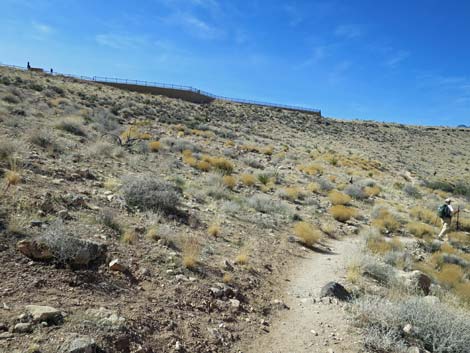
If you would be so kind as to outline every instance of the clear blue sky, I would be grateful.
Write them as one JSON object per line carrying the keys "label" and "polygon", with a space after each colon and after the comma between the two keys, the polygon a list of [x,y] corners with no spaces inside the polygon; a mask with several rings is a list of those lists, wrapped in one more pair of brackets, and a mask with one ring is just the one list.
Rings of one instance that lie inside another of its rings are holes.
{"label": "clear blue sky", "polygon": [[236,1],[220,0],[152,0],[130,1],[68,0],[2,0],[0,16],[0,62],[23,65],[29,60],[33,66],[52,67],[58,72],[129,78],[190,85],[219,95],[320,108],[325,116],[353,119],[366,119],[430,125],[470,125],[470,0],[400,0],[396,1],[362,0],[281,1],[269,0]]}

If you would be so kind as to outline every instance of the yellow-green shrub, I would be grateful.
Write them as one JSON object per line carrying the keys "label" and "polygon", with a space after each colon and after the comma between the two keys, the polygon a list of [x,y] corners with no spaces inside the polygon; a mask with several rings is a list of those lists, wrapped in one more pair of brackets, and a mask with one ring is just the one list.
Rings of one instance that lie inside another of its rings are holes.
{"label": "yellow-green shrub", "polygon": [[341,205],[335,205],[337,206],[332,206],[329,211],[329,212],[334,218],[335,219],[341,222],[344,222],[356,216],[357,216],[357,212],[355,209]]}
{"label": "yellow-green shrub", "polygon": [[350,203],[351,201],[351,197],[348,195],[338,191],[334,190],[328,194],[328,197],[330,201],[333,205],[346,205]]}
{"label": "yellow-green shrub", "polygon": [[293,230],[295,235],[300,239],[303,244],[309,247],[313,246],[316,243],[320,240],[321,236],[321,232],[310,224],[302,221],[295,224]]}

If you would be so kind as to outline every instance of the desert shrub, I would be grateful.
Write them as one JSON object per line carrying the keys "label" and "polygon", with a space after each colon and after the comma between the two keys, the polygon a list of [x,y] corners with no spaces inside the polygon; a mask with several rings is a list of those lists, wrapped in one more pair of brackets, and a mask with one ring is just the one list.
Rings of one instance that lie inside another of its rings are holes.
{"label": "desert shrub", "polygon": [[249,186],[253,186],[256,182],[256,178],[254,175],[250,174],[244,174],[240,175],[240,180],[244,185]]}
{"label": "desert shrub", "polygon": [[383,259],[386,264],[405,270],[409,270],[412,268],[413,264],[413,257],[410,253],[406,251],[396,250],[392,250],[384,255]]}
{"label": "desert shrub", "polygon": [[411,184],[406,184],[403,189],[404,192],[409,196],[415,198],[422,198],[422,195],[420,191],[419,192],[419,188]]}
{"label": "desert shrub", "polygon": [[56,141],[55,137],[49,132],[46,130],[33,130],[30,134],[29,141],[33,144],[40,147],[45,149],[51,152],[60,152],[61,148],[60,147]]}
{"label": "desert shrub", "polygon": [[357,212],[355,209],[351,208],[341,205],[335,205],[337,206],[332,206],[329,210],[329,212],[336,220],[341,222],[345,222],[354,217],[357,216]]}
{"label": "desert shrub", "polygon": [[96,158],[115,158],[119,157],[123,155],[123,151],[113,144],[105,141],[97,141],[88,147],[86,152],[88,156]]}
{"label": "desert shrub", "polygon": [[111,209],[106,208],[102,210],[99,214],[98,219],[99,222],[109,228],[119,233],[120,233],[122,229],[120,224],[117,220],[116,217],[116,213]]}
{"label": "desert shrub", "polygon": [[[470,268],[470,265],[469,261],[465,260],[456,254],[443,253],[442,258],[443,263],[452,264],[454,264],[459,266],[462,268]],[[443,252],[445,251],[443,250],[442,250]]]}
{"label": "desert shrub", "polygon": [[321,232],[310,224],[306,222],[299,222],[295,224],[293,229],[294,233],[300,240],[304,245],[308,247],[312,247],[314,245],[320,240],[321,236]]}
{"label": "desert shrub", "polygon": [[434,212],[428,209],[418,206],[415,206],[417,207],[413,207],[410,211],[410,214],[417,219],[426,223],[431,224],[431,225],[435,223],[437,219],[437,215],[436,212]]}
{"label": "desert shrub", "polygon": [[261,184],[266,185],[270,182],[270,178],[269,174],[265,173],[259,173],[257,176],[257,177]]}
{"label": "desert shrub", "polygon": [[157,226],[152,226],[147,229],[145,236],[147,239],[155,241],[159,240],[161,238],[160,235],[159,230]]}
{"label": "desert shrub", "polygon": [[328,197],[332,205],[346,205],[350,203],[351,199],[351,197],[350,196],[338,191],[334,190],[328,194]]}
{"label": "desert shrub", "polygon": [[12,104],[16,104],[20,103],[20,99],[14,95],[9,94],[9,95],[4,96],[3,99],[6,102]]}
{"label": "desert shrub", "polygon": [[463,232],[450,232],[448,235],[448,237],[451,243],[463,244],[464,245],[470,245],[470,236]]}
{"label": "desert shrub", "polygon": [[247,248],[242,248],[236,256],[234,262],[239,265],[244,265],[248,264],[249,260],[249,252]]}
{"label": "desert shrub", "polygon": [[362,260],[360,266],[363,274],[368,276],[374,279],[380,283],[384,285],[390,286],[396,284],[396,272],[394,268],[390,265],[382,262],[372,256],[365,256]]}
{"label": "desert shrub", "polygon": [[403,339],[401,333],[394,330],[387,329],[387,328],[371,326],[367,328],[366,332],[364,334],[364,346],[369,350],[376,352],[384,352],[405,353],[409,353],[408,346]]}
{"label": "desert shrub", "polygon": [[333,184],[329,181],[323,178],[316,178],[315,181],[320,187],[320,191],[324,192],[328,192],[330,191],[334,188]]}
{"label": "desert shrub", "polygon": [[188,150],[194,152],[200,152],[200,148],[196,145],[188,141],[181,139],[176,139],[168,137],[167,137],[160,140],[162,144],[166,146],[173,152],[180,152],[180,153],[186,150]]}
{"label": "desert shrub", "polygon": [[177,208],[181,199],[178,191],[175,186],[161,181],[150,175],[145,175],[141,176],[129,176],[123,179],[121,190],[128,206],[138,208],[141,210],[149,210],[157,212],[160,211],[167,215],[179,213]]}
{"label": "desert shrub", "polygon": [[416,237],[421,238],[425,236],[431,235],[434,233],[434,229],[432,226],[419,222],[411,222],[406,225],[407,230]]}
{"label": "desert shrub", "polygon": [[356,322],[366,329],[365,335],[367,336],[370,330],[378,330],[382,332],[387,332],[393,337],[404,337],[401,330],[407,324],[413,326],[412,339],[431,352],[448,353],[468,353],[468,343],[470,339],[470,323],[466,313],[456,311],[442,303],[431,303],[420,297],[404,297],[391,300],[367,295],[357,300],[353,309],[356,315]]}
{"label": "desert shrub", "polygon": [[236,215],[240,213],[242,209],[240,203],[233,201],[225,201],[222,205],[222,211],[228,214],[232,215]]}
{"label": "desert shrub", "polygon": [[14,143],[14,142],[7,139],[2,139],[4,140],[0,140],[0,163],[5,162],[10,162],[14,159],[16,154],[18,151],[18,145]]}
{"label": "desert shrub", "polygon": [[206,172],[210,171],[211,167],[210,163],[209,163],[206,161],[197,161],[195,165],[195,168],[202,171]]}
{"label": "desert shrub", "polygon": [[94,123],[95,128],[102,133],[114,133],[119,129],[120,125],[118,121],[116,116],[112,114],[108,111],[103,109],[94,110],[91,119]]}
{"label": "desert shrub", "polygon": [[83,129],[82,125],[79,120],[80,119],[74,118],[67,118],[62,120],[55,126],[59,129],[80,137],[86,137],[86,133]]}
{"label": "desert shrub", "polygon": [[367,198],[368,197],[364,190],[360,185],[356,184],[351,184],[353,185],[349,185],[343,190],[345,194],[346,194],[357,200],[362,200]]}
{"label": "desert shrub", "polygon": [[253,168],[258,169],[264,169],[264,164],[263,166],[262,162],[255,158],[249,157],[245,157],[247,158],[243,158],[243,162],[247,165]]}
{"label": "desert shrub", "polygon": [[182,247],[182,263],[185,268],[192,270],[196,268],[200,257],[201,247],[199,242],[196,237],[192,236],[188,236],[183,240]]}
{"label": "desert shrub", "polygon": [[11,187],[9,186],[14,186],[19,184],[21,180],[21,174],[15,169],[17,168],[12,168],[14,169],[7,170],[4,175],[4,180],[7,188]]}
{"label": "desert shrub", "polygon": [[273,198],[266,195],[255,194],[247,200],[247,205],[252,208],[259,212],[267,214],[283,213],[287,213],[287,208],[284,204]]}
{"label": "desert shrub", "polygon": [[470,304],[470,282],[466,282],[464,283],[460,283],[455,286],[454,291],[454,292],[460,300],[461,299],[466,305]]}
{"label": "desert shrub", "polygon": [[224,175],[223,178],[223,183],[225,187],[231,190],[237,185],[237,181],[235,177],[228,175]]}
{"label": "desert shrub", "polygon": [[149,150],[152,152],[158,152],[161,148],[161,142],[159,141],[152,141],[148,143]]}

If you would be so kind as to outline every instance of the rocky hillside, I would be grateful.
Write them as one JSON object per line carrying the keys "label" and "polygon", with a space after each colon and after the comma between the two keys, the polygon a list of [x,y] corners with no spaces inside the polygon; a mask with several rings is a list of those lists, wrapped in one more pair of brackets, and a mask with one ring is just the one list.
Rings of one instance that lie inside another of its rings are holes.
{"label": "rocky hillside", "polygon": [[[0,175],[1,179],[0,241],[0,350],[11,352],[235,352],[246,347],[245,343],[267,331],[271,322],[287,308],[281,299],[288,271],[306,252],[329,253],[332,239],[362,238],[368,263],[352,263],[347,286],[360,301],[374,288],[373,295],[386,301],[393,281],[389,277],[385,280],[370,269],[387,265],[387,273],[419,271],[433,282],[432,294],[446,305],[462,308],[470,299],[468,231],[470,224],[464,200],[470,196],[470,130],[463,128],[455,129],[327,119],[296,112],[216,101],[205,106],[162,97],[128,92],[91,82],[0,68]],[[436,243],[436,207],[450,195],[461,205],[460,231],[449,234],[450,241]],[[378,344],[368,340],[378,325],[363,320],[364,348],[380,352]],[[352,317],[359,304],[352,304]],[[412,345],[405,338],[402,345]]]}

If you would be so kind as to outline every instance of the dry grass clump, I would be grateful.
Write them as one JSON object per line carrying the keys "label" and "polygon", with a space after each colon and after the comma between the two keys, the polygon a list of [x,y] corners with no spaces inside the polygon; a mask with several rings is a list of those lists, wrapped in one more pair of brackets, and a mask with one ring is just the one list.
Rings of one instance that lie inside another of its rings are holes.
{"label": "dry grass clump", "polygon": [[211,157],[208,161],[211,165],[213,167],[219,171],[225,174],[230,174],[234,171],[234,166],[232,162],[227,159],[223,157]]}
{"label": "dry grass clump", "polygon": [[138,236],[134,229],[127,229],[123,234],[121,238],[122,242],[126,243],[127,244],[134,244],[137,242],[138,238]]}
{"label": "dry grass clump", "polygon": [[153,136],[149,133],[140,133],[139,135],[139,139],[144,140],[150,140],[152,137]]}
{"label": "dry grass clump", "polygon": [[132,139],[137,139],[139,138],[141,134],[137,128],[133,126],[130,126],[120,133],[120,138],[123,144],[124,143],[125,143]]}
{"label": "dry grass clump", "polygon": [[453,243],[457,243],[466,245],[470,245],[470,236],[463,232],[450,232],[448,235],[448,237],[452,244]]}
{"label": "dry grass clump", "polygon": [[459,265],[453,264],[444,264],[439,272],[436,273],[436,279],[443,285],[448,288],[452,288],[457,286],[463,280],[464,274],[463,270]]}
{"label": "dry grass clump", "polygon": [[364,191],[364,194],[368,197],[372,197],[377,196],[380,194],[381,190],[379,186],[366,186],[363,191]]}
{"label": "dry grass clump", "polygon": [[21,180],[21,176],[19,172],[16,170],[7,170],[4,176],[4,180],[7,188],[14,186],[19,184]]}
{"label": "dry grass clump", "polygon": [[436,221],[438,217],[437,216],[436,212],[434,212],[428,209],[424,208],[420,206],[415,206],[417,207],[413,207],[410,211],[410,214],[417,219],[428,224],[435,224]]}
{"label": "dry grass clump", "polygon": [[362,270],[361,272],[361,267],[357,264],[352,264],[348,266],[346,276],[346,280],[351,283],[354,284],[356,284],[359,280],[361,278]]}
{"label": "dry grass clump", "polygon": [[454,293],[466,304],[470,304],[470,282],[466,282],[464,283],[460,283],[456,285],[454,289]]}
{"label": "dry grass clump", "polygon": [[233,275],[229,273],[225,272],[227,273],[224,273],[222,280],[224,284],[229,284],[233,282]]}
{"label": "dry grass clump", "polygon": [[155,241],[159,240],[161,238],[158,231],[158,227],[154,226],[148,228],[146,233],[145,236],[147,239]]}
{"label": "dry grass clump", "polygon": [[209,226],[208,231],[208,235],[212,236],[213,237],[218,237],[220,234],[221,233],[221,229],[220,225],[216,224],[213,224]]}
{"label": "dry grass clump", "polygon": [[195,236],[189,236],[184,239],[182,246],[182,263],[185,268],[190,269],[195,269],[198,263],[200,255],[201,249],[199,242]]}
{"label": "dry grass clump", "polygon": [[327,223],[323,223],[320,228],[324,233],[331,237],[335,237],[335,234],[337,230],[337,228],[335,224],[329,222]]}
{"label": "dry grass clump", "polygon": [[383,234],[387,234],[391,232],[395,232],[400,229],[401,225],[398,219],[386,208],[380,208],[375,218],[372,222],[372,226],[379,230]]}
{"label": "dry grass clump", "polygon": [[338,205],[334,206],[329,209],[329,213],[333,216],[334,219],[341,222],[345,222],[352,218],[357,216],[357,210],[343,205]]}
{"label": "dry grass clump", "polygon": [[309,164],[307,165],[302,165],[298,166],[298,170],[309,175],[321,175],[323,172],[323,167],[317,164]]}
{"label": "dry grass clump", "polygon": [[310,223],[304,222],[299,222],[294,225],[294,226],[293,230],[295,235],[299,238],[304,245],[308,247],[311,247],[318,242],[321,238],[321,232],[317,229],[313,227]]}
{"label": "dry grass clump", "polygon": [[15,154],[17,153],[18,147],[15,143],[9,140],[1,140],[0,143],[0,163],[5,162],[11,162],[11,160],[15,158]]}
{"label": "dry grass clump", "polygon": [[233,176],[229,175],[225,175],[224,177],[223,175],[223,182],[224,186],[231,190],[237,185],[237,179]]}
{"label": "dry grass clump", "polygon": [[106,190],[113,191],[113,192],[118,190],[121,185],[121,183],[118,179],[114,178],[108,178],[104,181],[103,185]]}
{"label": "dry grass clump", "polygon": [[240,176],[240,180],[244,185],[248,186],[252,186],[256,184],[256,177],[252,174],[243,174],[241,175]]}
{"label": "dry grass clump", "polygon": [[248,264],[249,260],[249,253],[247,249],[246,248],[242,248],[235,258],[235,264],[241,265],[245,265]]}
{"label": "dry grass clump", "polygon": [[252,152],[257,153],[268,155],[272,155],[274,151],[274,147],[272,146],[263,146],[247,145],[243,145],[240,147],[242,151],[248,152]]}
{"label": "dry grass clump", "polygon": [[294,201],[302,197],[303,197],[303,195],[302,190],[298,187],[288,187],[281,189],[279,192],[279,196],[284,199],[291,201]]}
{"label": "dry grass clump", "polygon": [[206,161],[197,161],[194,166],[195,168],[204,172],[207,172],[211,170],[211,164]]}
{"label": "dry grass clump", "polygon": [[406,227],[409,232],[415,236],[419,238],[421,238],[425,236],[429,236],[433,234],[435,232],[433,227],[429,225],[419,222],[409,222]]}
{"label": "dry grass clump", "polygon": [[321,189],[321,186],[316,182],[312,182],[307,185],[307,190],[312,193],[319,193]]}
{"label": "dry grass clump", "polygon": [[152,141],[148,143],[148,147],[151,152],[156,152],[160,151],[161,147],[161,142],[159,141]]}
{"label": "dry grass clump", "polygon": [[48,131],[43,129],[38,130],[34,130],[29,133],[29,141],[33,144],[42,148],[46,150],[50,153],[54,153],[62,151],[60,147],[56,141],[55,137]]}
{"label": "dry grass clump", "polygon": [[346,205],[350,203],[351,202],[351,198],[350,196],[338,191],[334,190],[328,194],[328,197],[332,205]]}

